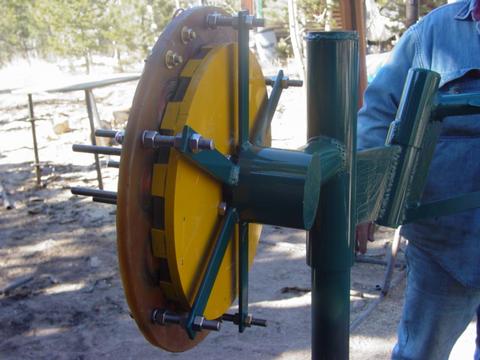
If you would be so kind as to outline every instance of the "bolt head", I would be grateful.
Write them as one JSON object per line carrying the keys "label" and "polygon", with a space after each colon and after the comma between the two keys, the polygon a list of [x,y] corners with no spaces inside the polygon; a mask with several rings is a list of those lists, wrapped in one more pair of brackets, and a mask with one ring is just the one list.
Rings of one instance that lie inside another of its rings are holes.
{"label": "bolt head", "polygon": [[224,216],[227,210],[227,206],[226,202],[221,202],[218,206],[218,214],[222,216]]}
{"label": "bolt head", "polygon": [[165,55],[165,64],[167,67],[167,68],[171,69],[182,64],[183,62],[183,57],[180,55],[171,50],[168,50]]}
{"label": "bolt head", "polygon": [[189,147],[192,152],[195,153],[199,152],[199,145],[201,137],[199,134],[193,134],[189,139]]}
{"label": "bolt head", "polygon": [[200,140],[199,145],[200,149],[203,150],[214,150],[215,148],[214,141],[211,139],[203,138],[203,136]]}
{"label": "bolt head", "polygon": [[183,63],[183,57],[181,55],[175,54],[173,60],[175,66],[177,66]]}
{"label": "bolt head", "polygon": [[154,309],[151,316],[152,322],[160,325],[164,325],[166,324],[165,319],[166,311],[158,309]]}
{"label": "bolt head", "polygon": [[181,39],[184,44],[188,44],[187,43],[196,39],[196,32],[192,29],[185,26],[184,26],[181,31]]}
{"label": "bolt head", "polygon": [[197,331],[201,331],[202,330],[202,326],[204,321],[204,317],[200,316],[195,316],[193,323],[193,329]]}
{"label": "bolt head", "polygon": [[155,131],[144,131],[142,135],[142,143],[145,148],[154,148],[155,138],[155,137],[157,134],[157,132]]}
{"label": "bolt head", "polygon": [[208,14],[206,18],[207,25],[212,28],[216,28],[217,20],[219,16],[219,14],[217,13],[211,13],[213,14]]}
{"label": "bolt head", "polygon": [[123,144],[124,136],[124,132],[122,131],[120,131],[115,134],[115,141],[119,144]]}

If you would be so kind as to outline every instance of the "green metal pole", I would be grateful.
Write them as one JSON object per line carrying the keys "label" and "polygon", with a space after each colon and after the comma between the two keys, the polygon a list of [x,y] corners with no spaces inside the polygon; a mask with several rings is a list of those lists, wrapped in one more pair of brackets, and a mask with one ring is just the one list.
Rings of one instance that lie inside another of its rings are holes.
{"label": "green metal pole", "polygon": [[461,115],[472,114],[480,114],[480,93],[470,93],[468,94],[455,94],[449,95],[439,94],[437,98],[437,105],[434,111],[434,116],[438,119],[442,119],[447,116]]}
{"label": "green metal pole", "polygon": [[235,208],[228,208],[224,218],[215,243],[212,250],[212,254],[209,260],[204,274],[188,317],[185,322],[185,328],[190,339],[194,339],[196,333],[193,327],[196,316],[203,316],[203,314],[216,279],[220,266],[225,254],[226,249],[232,236],[235,224],[238,220],[238,215]]}
{"label": "green metal pole", "polygon": [[333,138],[345,147],[345,170],[323,185],[315,224],[307,237],[307,261],[312,269],[312,359],[348,359],[349,347],[350,269],[352,262],[355,220],[355,177],[357,88],[358,80],[358,35],[353,32],[313,32],[306,35],[307,49],[307,135],[309,142],[321,136]]}
{"label": "green metal pole", "polygon": [[239,264],[238,268],[239,272],[238,278],[239,284],[239,292],[238,309],[239,307],[238,316],[238,327],[240,333],[244,332],[246,325],[246,321],[248,314],[248,283],[249,279],[248,268],[249,261],[248,260],[248,222],[241,222],[239,225],[239,231],[238,242],[239,240],[238,250],[239,254],[238,259]]}

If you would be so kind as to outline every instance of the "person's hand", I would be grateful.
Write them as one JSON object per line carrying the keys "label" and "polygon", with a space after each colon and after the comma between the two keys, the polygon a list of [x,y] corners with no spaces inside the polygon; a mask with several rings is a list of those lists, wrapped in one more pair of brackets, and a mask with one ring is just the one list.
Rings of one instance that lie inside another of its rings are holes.
{"label": "person's hand", "polygon": [[355,250],[361,253],[361,254],[365,254],[367,250],[367,241],[374,242],[374,236],[375,224],[372,222],[368,222],[357,225],[356,230],[356,245]]}

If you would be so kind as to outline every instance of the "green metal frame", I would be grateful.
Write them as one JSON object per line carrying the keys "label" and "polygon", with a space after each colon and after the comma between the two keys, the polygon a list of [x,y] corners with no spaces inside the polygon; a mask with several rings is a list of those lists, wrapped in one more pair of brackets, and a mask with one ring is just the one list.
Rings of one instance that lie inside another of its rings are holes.
{"label": "green metal frame", "polygon": [[306,38],[307,46],[307,138],[310,143],[319,137],[328,137],[343,145],[345,157],[341,171],[322,186],[322,193],[315,223],[307,235],[307,263],[311,266],[312,300],[312,359],[348,359],[350,291],[350,271],[353,253],[355,218],[356,124],[356,115],[358,72],[358,36],[352,32],[332,32],[330,33],[309,33]]}
{"label": "green metal frame", "polygon": [[229,159],[217,150],[202,151],[196,152],[192,152],[188,143],[192,135],[198,134],[195,130],[188,126],[184,126],[181,137],[179,140],[179,146],[175,148],[182,153],[187,158],[193,162],[203,170],[218,180],[227,185],[235,185],[238,183],[239,171],[239,167],[237,166]]}
{"label": "green metal frame", "polygon": [[230,239],[233,234],[235,224],[238,220],[238,216],[236,210],[233,208],[228,208],[221,225],[220,231],[216,241],[209,261],[193,303],[192,308],[188,315],[185,325],[186,332],[192,340],[195,336],[196,332],[193,327],[195,318],[203,315],[207,302],[216,279],[216,277]]}

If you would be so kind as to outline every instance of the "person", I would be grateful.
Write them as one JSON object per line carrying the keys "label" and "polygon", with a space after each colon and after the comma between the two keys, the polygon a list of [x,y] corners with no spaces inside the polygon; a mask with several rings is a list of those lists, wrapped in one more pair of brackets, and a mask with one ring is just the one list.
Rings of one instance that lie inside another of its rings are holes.
{"label": "person", "polygon": [[[454,344],[472,319],[480,303],[480,210],[476,209],[452,215],[431,218],[402,226],[402,236],[410,242],[406,249],[407,273],[407,285],[402,316],[398,329],[398,339],[392,353],[392,359],[447,359]],[[466,0],[442,6],[432,11],[407,30],[396,45],[387,63],[378,73],[365,92],[364,104],[358,115],[358,150],[384,145],[389,124],[394,120],[409,68],[425,68],[438,72],[441,77],[439,91],[448,94],[480,92],[480,0]],[[444,199],[468,192],[480,191],[480,115],[448,117],[444,119],[441,135],[436,147],[422,201],[427,202]],[[361,225],[357,231],[357,241],[359,250],[364,253],[369,236],[368,225]]]}

